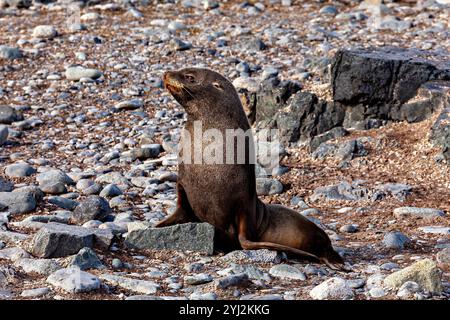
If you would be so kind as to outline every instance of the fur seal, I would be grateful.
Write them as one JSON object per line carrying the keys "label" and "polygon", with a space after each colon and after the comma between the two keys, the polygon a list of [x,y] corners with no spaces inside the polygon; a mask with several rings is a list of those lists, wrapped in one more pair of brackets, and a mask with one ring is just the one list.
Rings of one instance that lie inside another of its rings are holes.
{"label": "fur seal", "polygon": [[[281,205],[265,204],[257,197],[256,188],[255,165],[246,157],[244,163],[222,164],[212,164],[180,163],[177,186],[177,210],[155,227],[161,227],[190,222],[207,222],[213,225],[217,232],[216,241],[228,250],[239,249],[268,249],[280,251],[311,261],[324,263],[334,269],[342,270],[344,262],[340,255],[334,250],[327,234],[315,224],[297,212]],[[202,121],[202,130],[215,129],[224,134],[226,129],[236,129],[249,130],[250,126],[239,97],[232,83],[218,73],[208,69],[198,68],[187,68],[176,71],[165,72],[163,79],[165,87],[187,112],[187,121],[184,130],[194,137],[194,121]],[[180,144],[183,150],[192,150],[191,141],[182,136]],[[246,156],[254,148],[252,135],[245,142]]]}

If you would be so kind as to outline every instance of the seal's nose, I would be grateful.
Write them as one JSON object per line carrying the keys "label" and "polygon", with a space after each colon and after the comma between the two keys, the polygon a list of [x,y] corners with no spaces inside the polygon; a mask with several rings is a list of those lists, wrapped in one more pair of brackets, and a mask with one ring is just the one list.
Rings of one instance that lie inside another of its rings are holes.
{"label": "seal's nose", "polygon": [[163,82],[166,84],[171,80],[172,76],[172,72],[168,71],[166,71],[163,75]]}

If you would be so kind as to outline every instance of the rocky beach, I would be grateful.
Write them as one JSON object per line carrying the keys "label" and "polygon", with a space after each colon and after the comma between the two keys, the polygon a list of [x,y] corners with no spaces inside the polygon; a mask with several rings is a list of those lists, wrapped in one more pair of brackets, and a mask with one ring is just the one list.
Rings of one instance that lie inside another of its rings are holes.
{"label": "rocky beach", "polygon": [[[450,73],[449,1],[443,0],[401,1],[364,0],[174,1],[125,0],[89,1],[0,0],[0,299],[218,300],[369,300],[448,300],[450,296]],[[267,149],[277,148],[280,166],[256,164],[258,194],[265,203],[288,205],[324,229],[351,272],[333,271],[326,266],[287,257],[285,253],[267,250],[216,252],[214,245],[214,228],[206,223],[191,223],[156,229],[154,225],[176,210],[177,145],[187,114],[163,87],[163,72],[189,66],[210,68],[229,78],[237,90],[256,137],[265,129],[276,129],[278,143],[260,142]]]}

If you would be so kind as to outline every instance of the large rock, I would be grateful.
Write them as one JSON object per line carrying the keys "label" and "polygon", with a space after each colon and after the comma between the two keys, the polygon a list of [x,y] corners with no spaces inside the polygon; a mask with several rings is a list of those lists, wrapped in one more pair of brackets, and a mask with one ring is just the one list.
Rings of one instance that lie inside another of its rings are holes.
{"label": "large rock", "polygon": [[391,274],[384,279],[384,285],[390,288],[397,289],[401,287],[405,282],[410,281],[416,282],[422,289],[430,292],[440,294],[443,289],[441,281],[441,273],[437,266],[435,262],[429,259],[425,259],[417,262],[410,266],[398,271]]}
{"label": "large rock", "polygon": [[72,220],[78,224],[82,224],[88,221],[93,220],[97,220],[101,221],[105,219],[112,211],[108,203],[103,197],[95,196],[90,196],[83,201],[79,203],[79,204],[75,209],[72,216]]}
{"label": "large rock", "polygon": [[126,245],[130,248],[145,249],[154,249],[183,250],[187,250],[203,252],[207,254],[212,254],[214,249],[214,228],[212,225],[205,223],[187,223],[161,228],[151,228],[129,231],[125,240]]}
{"label": "large rock", "polygon": [[0,105],[0,124],[10,124],[13,122],[15,122],[23,120],[23,116],[21,112],[12,107],[5,105]]}
{"label": "large rock", "polygon": [[277,78],[271,78],[264,81],[260,84],[259,89],[254,100],[256,111],[256,122],[265,121],[270,121],[280,109],[286,106],[286,103],[290,97],[301,89],[300,85],[296,82],[290,81],[281,81]]}
{"label": "large rock", "polygon": [[94,246],[94,244],[103,248],[109,247],[113,237],[112,233],[107,230],[100,230],[62,224],[60,223],[50,222],[40,229],[35,235],[32,241],[31,246],[32,254],[38,257],[45,258],[49,258],[64,257],[78,253],[81,249],[86,247],[90,248]]}
{"label": "large rock", "polygon": [[447,99],[448,84],[443,84],[433,81],[450,79],[450,64],[444,56],[435,55],[432,61],[426,58],[427,52],[411,49],[389,48],[371,48],[367,49],[341,50],[336,54],[331,68],[333,97],[335,103],[345,106],[346,114],[343,126],[361,129],[367,129],[382,124],[387,120],[417,122],[427,118],[442,105],[442,101]]}
{"label": "large rock", "polygon": [[449,96],[449,101],[446,108],[441,113],[432,127],[430,137],[430,142],[434,145],[440,148],[443,157],[450,165],[450,94]]}
{"label": "large rock", "polygon": [[29,192],[0,192],[0,207],[3,207],[12,214],[21,214],[30,212],[34,210],[37,205],[36,200],[33,194]]}
{"label": "large rock", "polygon": [[275,115],[276,125],[279,131],[280,137],[280,142],[287,144],[299,141],[304,142],[309,142],[315,136],[319,135],[328,131],[335,127],[342,126],[345,114],[343,107],[332,102],[321,101],[316,95],[306,92],[297,92],[291,99],[288,107],[280,111]]}

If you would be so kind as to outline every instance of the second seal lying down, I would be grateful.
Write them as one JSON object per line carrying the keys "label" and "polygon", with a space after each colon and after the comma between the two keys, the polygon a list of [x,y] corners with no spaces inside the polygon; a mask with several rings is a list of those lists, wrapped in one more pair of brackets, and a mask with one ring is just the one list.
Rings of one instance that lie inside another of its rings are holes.
{"label": "second seal lying down", "polygon": [[[265,204],[257,198],[256,187],[255,166],[248,156],[254,149],[251,135],[244,143],[246,157],[243,163],[215,163],[209,164],[185,161],[180,163],[177,187],[178,197],[176,211],[156,226],[161,227],[190,222],[207,222],[214,226],[216,230],[218,244],[227,249],[269,249],[283,251],[312,261],[324,263],[334,269],[342,269],[344,262],[340,255],[333,249],[330,239],[324,231],[299,213],[281,205]],[[187,122],[184,130],[191,138],[182,137],[180,145],[183,153],[194,150],[194,126],[196,121],[201,121],[203,131],[212,129],[226,137],[226,130],[235,129],[249,130],[250,126],[235,88],[225,77],[209,69],[187,68],[177,71],[164,73],[164,83],[166,88],[187,112]],[[235,144],[234,155],[239,151]]]}

